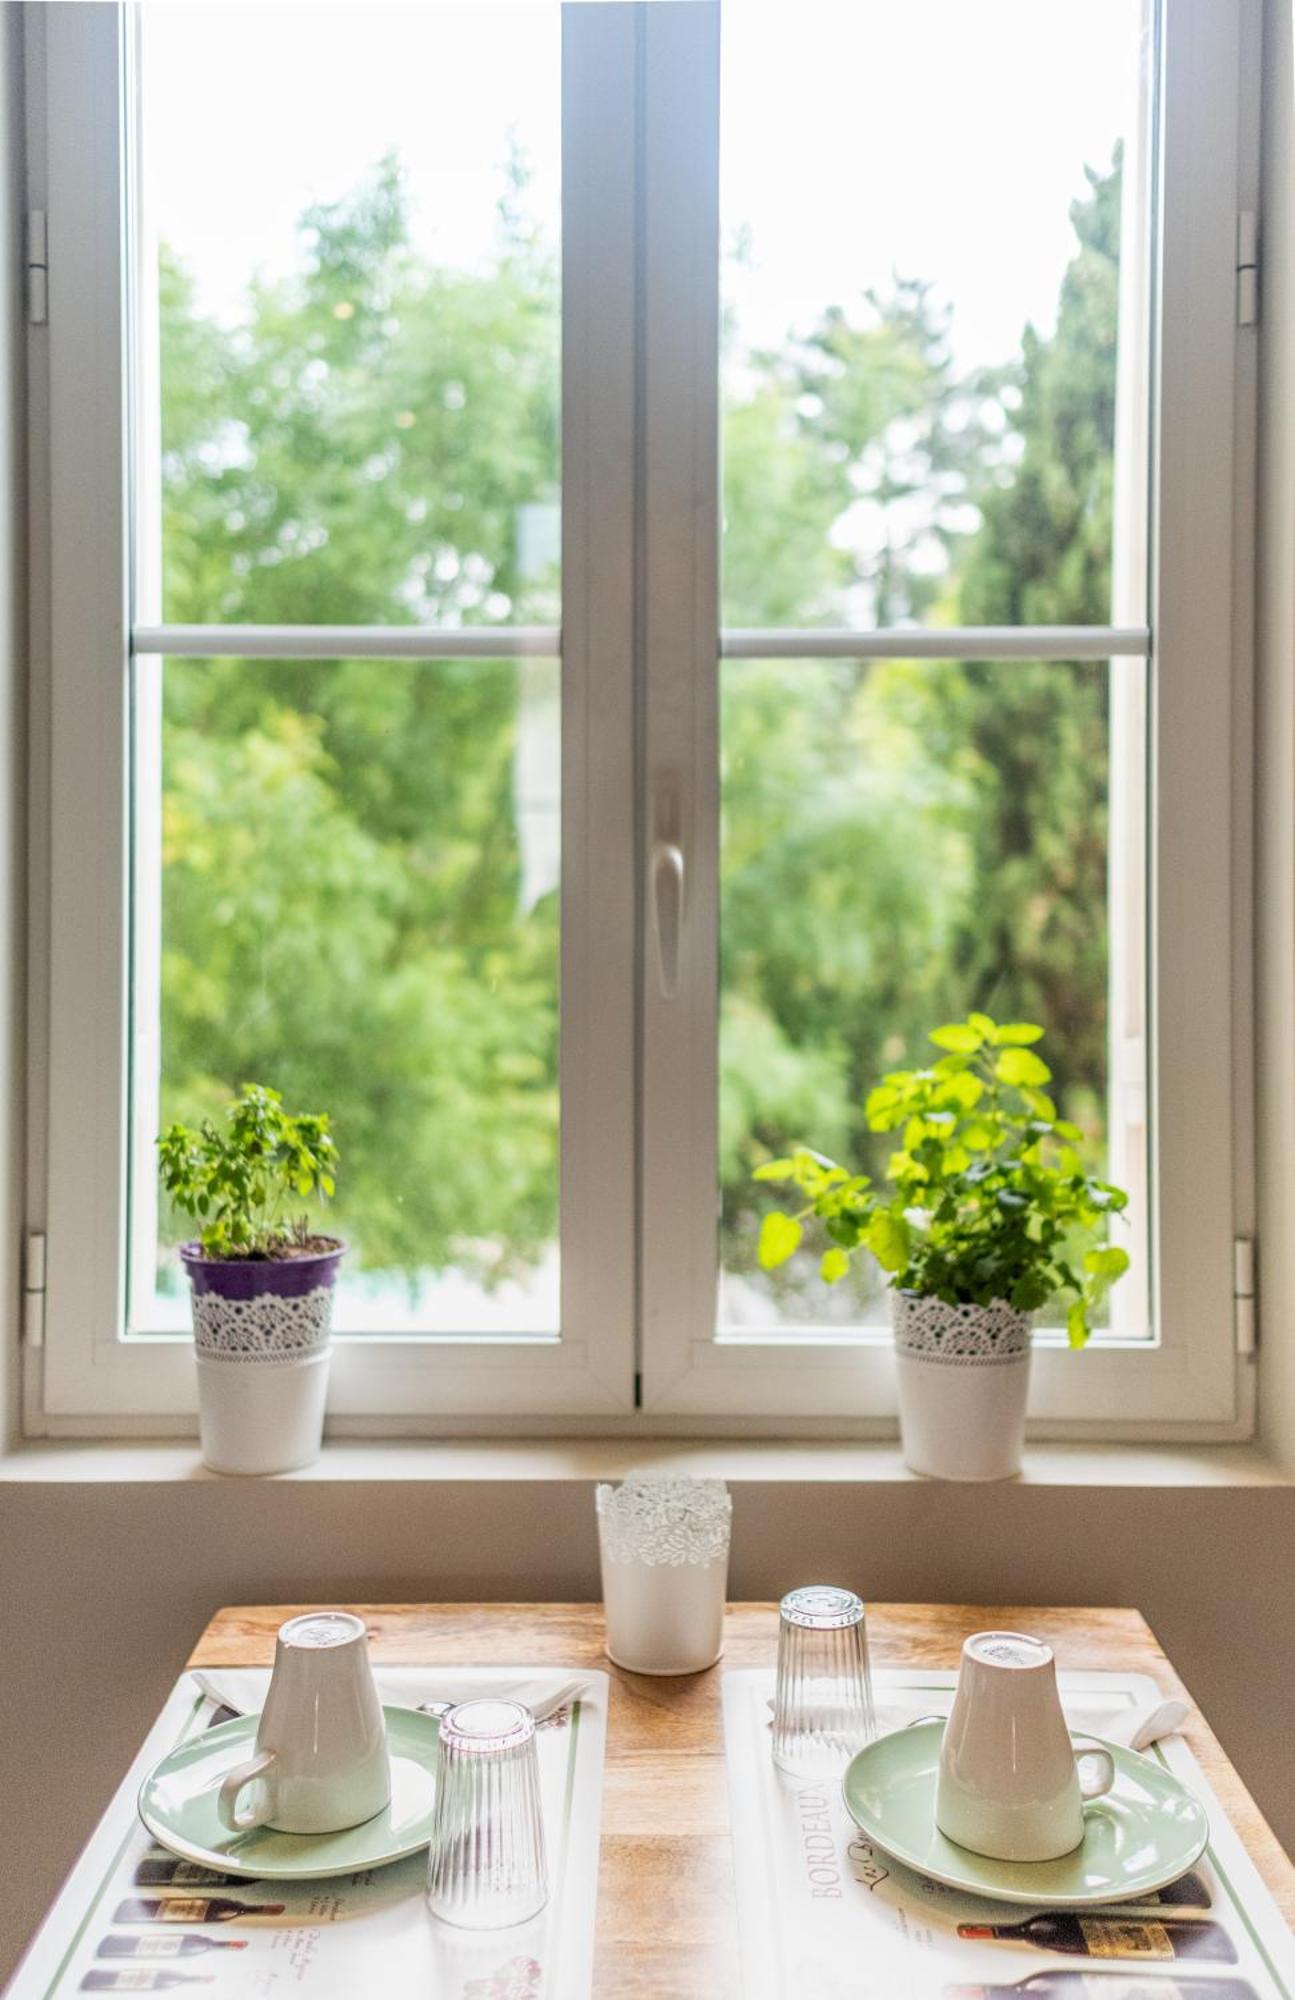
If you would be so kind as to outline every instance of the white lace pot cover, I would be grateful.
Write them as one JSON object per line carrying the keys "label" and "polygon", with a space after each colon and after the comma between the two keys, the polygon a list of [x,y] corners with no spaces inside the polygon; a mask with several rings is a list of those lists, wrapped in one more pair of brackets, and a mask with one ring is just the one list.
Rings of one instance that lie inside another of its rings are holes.
{"label": "white lace pot cover", "polygon": [[705,1564],[728,1555],[733,1505],[725,1483],[718,1479],[667,1477],[631,1473],[619,1488],[600,1483],[595,1492],[602,1553],[611,1562],[657,1565]]}
{"label": "white lace pot cover", "polygon": [[224,1298],[213,1292],[192,1293],[194,1338],[198,1351],[208,1358],[238,1363],[277,1363],[310,1356],[329,1347],[334,1290],[331,1282],[291,1298],[267,1292],[244,1299]]}
{"label": "white lace pot cover", "polygon": [[891,1293],[891,1314],[896,1354],[960,1368],[1002,1366],[1028,1359],[1030,1348],[1030,1316],[1000,1300],[987,1305],[956,1304],[906,1291]]}
{"label": "white lace pot cover", "polygon": [[1030,1317],[1000,1300],[987,1306],[952,1304],[906,1292],[892,1292],[892,1317],[895,1339],[895,1369],[904,1457],[908,1468],[925,1476],[955,1480],[993,1480],[1016,1476],[1021,1466],[1030,1374]]}
{"label": "white lace pot cover", "polygon": [[316,1251],[295,1257],[276,1259],[215,1259],[204,1256],[197,1242],[180,1245],[180,1260],[190,1280],[196,1352],[210,1360],[235,1364],[284,1363],[311,1357],[329,1349],[333,1292],[346,1244],[334,1239]]}

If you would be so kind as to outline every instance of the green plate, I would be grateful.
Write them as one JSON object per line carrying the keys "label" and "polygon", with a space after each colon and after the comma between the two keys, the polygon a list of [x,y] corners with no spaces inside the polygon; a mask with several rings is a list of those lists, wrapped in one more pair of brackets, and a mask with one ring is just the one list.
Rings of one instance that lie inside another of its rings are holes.
{"label": "green plate", "polygon": [[238,1834],[224,1826],[217,1813],[217,1793],[225,1773],[254,1752],[259,1715],[242,1716],[211,1728],[165,1756],[144,1780],[138,1800],[140,1816],[155,1840],[172,1853],[205,1867],[257,1880],[304,1880],[349,1874],[395,1862],[426,1847],[431,1837],[439,1720],[407,1708],[385,1707],[393,1796],[385,1810],[362,1825],[323,1835],[296,1835],[262,1827]]}
{"label": "green plate", "polygon": [[983,1857],[949,1840],[934,1824],[934,1805],[944,1722],[938,1720],[900,1729],[873,1742],[853,1759],[842,1782],[845,1805],[861,1830],[884,1851],[909,1868],[949,1888],[1014,1904],[1071,1909],[1145,1896],[1179,1878],[1199,1859],[1208,1841],[1208,1820],[1198,1801],[1157,1761],[1099,1738],[1082,1737],[1109,1750],[1117,1778],[1112,1791],[1085,1808],[1085,1837],[1080,1847],[1056,1861],[1021,1863]]}

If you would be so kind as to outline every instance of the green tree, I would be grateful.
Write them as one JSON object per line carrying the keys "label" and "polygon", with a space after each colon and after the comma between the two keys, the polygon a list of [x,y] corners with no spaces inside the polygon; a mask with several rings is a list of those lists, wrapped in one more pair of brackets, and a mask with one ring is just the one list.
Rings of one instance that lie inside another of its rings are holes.
{"label": "green tree", "polygon": [[[335,1217],[370,1267],[411,1276],[454,1265],[491,1283],[533,1264],[557,1223],[557,899],[548,864],[527,846],[556,803],[525,796],[557,693],[542,662],[170,662],[164,701],[163,1112],[193,1122],[253,1075],[330,1114],[347,1165]],[[751,1168],[800,1137],[867,1155],[863,1099],[873,1077],[919,1047],[930,1021],[978,1009],[1045,1022],[1070,1116],[1087,1104],[1095,1140],[1104,1057],[1105,686],[1096,667],[730,661],[724,666],[721,1171],[728,1256],[749,1250]],[[529,215],[524,162],[506,162],[494,256],[468,271],[430,262],[412,247],[398,163],[388,159],[349,198],[307,212],[298,270],[253,286],[236,325],[204,314],[174,257],[161,267],[166,616],[179,622],[476,623],[557,619],[558,279],[555,252]],[[1107,618],[1119,163],[1073,211],[1078,244],[1049,338],[1027,330],[1019,364],[960,376],[950,355],[948,318],[927,285],[905,282],[732,369],[725,418],[725,605],[729,624],[811,624],[848,618],[1070,622]]]}
{"label": "green tree", "polygon": [[[869,1083],[921,1044],[930,1021],[972,1009],[1047,1022],[1065,1111],[1083,1125],[1095,1166],[1103,1160],[1105,1059],[1107,674],[1100,665],[884,662],[725,667],[725,1026],[738,1072],[751,1025],[736,1037],[727,1024],[735,1004],[763,1009],[765,1041],[780,1052],[754,1085],[724,1061],[725,1132],[739,1124],[727,1096],[738,1098],[745,1135],[737,1150],[752,1164],[807,1137],[876,1171],[883,1162],[861,1112]],[[899,524],[851,562],[852,581],[871,589],[879,620],[926,615],[984,624],[1109,622],[1120,171],[1118,159],[1071,210],[1078,248],[1064,276],[1052,336],[1025,329],[1020,364],[960,380],[947,357],[946,327],[924,286],[905,287],[863,327],[837,312],[772,368],[827,499],[812,523],[802,516],[787,537],[829,536],[868,479],[881,512]],[[725,1182],[724,1231],[729,1264],[752,1270],[753,1190]],[[818,1098],[807,1119],[787,1083],[797,1073]],[[835,1089],[812,1069],[830,1059]]]}
{"label": "green tree", "polygon": [[[977,896],[962,925],[953,953],[961,1005],[991,1012],[1009,1002],[1013,1015],[1047,1022],[1063,1092],[1096,1139],[1102,1120],[1106,1063],[1108,668],[1096,663],[964,667],[946,681],[928,719],[937,755],[956,741],[974,764],[974,800],[968,831],[976,852]],[[1118,153],[1109,173],[1088,172],[1089,194],[1070,211],[1078,246],[1061,285],[1056,328],[1047,340],[1026,328],[1021,369],[1020,456],[1010,483],[978,494],[984,524],[967,548],[956,582],[961,619],[968,623],[1105,624],[1111,618],[1111,557],[1121,171]]]}
{"label": "green tree", "polygon": [[[293,1101],[328,1107],[349,1161],[336,1216],[368,1264],[413,1273],[455,1262],[493,1282],[534,1258],[556,1229],[557,1037],[556,895],[523,904],[519,753],[544,669],[501,662],[220,662],[168,664],[164,706],[163,1108],[165,1118],[200,1116],[252,1074],[273,1079]],[[197,313],[185,274],[168,258],[162,270],[163,432],[167,615],[182,622],[470,622],[554,613],[554,572],[524,562],[523,510],[552,501],[557,475],[556,268],[517,208],[518,174],[509,174],[495,262],[482,274],[429,267],[411,253],[399,173],[390,160],[352,198],[308,212],[301,274],[253,288],[242,324],[228,329]]]}

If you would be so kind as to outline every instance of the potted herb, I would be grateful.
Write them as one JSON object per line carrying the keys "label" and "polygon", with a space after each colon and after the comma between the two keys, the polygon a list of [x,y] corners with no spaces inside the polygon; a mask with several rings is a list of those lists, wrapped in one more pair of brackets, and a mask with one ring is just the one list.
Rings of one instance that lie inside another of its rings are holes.
{"label": "potted herb", "polygon": [[1060,1118],[1046,1088],[1052,1073],[1034,1047],[1044,1031],[1030,1023],[1000,1025],[982,1013],[932,1032],[940,1056],[926,1069],[891,1072],[871,1091],[864,1110],[872,1132],[901,1134],[885,1168],[888,1190],[805,1147],[757,1168],[758,1180],[789,1184],[804,1198],[801,1207],[764,1216],[758,1258],[767,1271],[784,1264],[801,1246],[807,1221],[818,1221],[827,1240],[819,1269],[828,1284],[841,1281],[859,1250],[871,1251],[889,1279],[904,1460],[915,1472],[955,1479],[1002,1479],[1020,1470],[1028,1386],[1031,1314],[1055,1297],[1068,1299],[1067,1327],[1072,1347],[1084,1346],[1092,1315],[1107,1286],[1128,1268],[1127,1252],[1107,1242],[1108,1220],[1127,1205],[1126,1193],[1087,1174],[1079,1154],[1080,1130]]}
{"label": "potted herb", "polygon": [[199,1224],[199,1239],[181,1244],[180,1257],[190,1279],[203,1459],[214,1471],[269,1474],[310,1464],[320,1450],[329,1366],[333,1289],[345,1245],[336,1237],[314,1234],[298,1203],[333,1194],[337,1152],[326,1115],[287,1113],[279,1092],[249,1083],[229,1109],[222,1129],[208,1119],[196,1130],[175,1123],[158,1141],[162,1181],[175,1207]]}

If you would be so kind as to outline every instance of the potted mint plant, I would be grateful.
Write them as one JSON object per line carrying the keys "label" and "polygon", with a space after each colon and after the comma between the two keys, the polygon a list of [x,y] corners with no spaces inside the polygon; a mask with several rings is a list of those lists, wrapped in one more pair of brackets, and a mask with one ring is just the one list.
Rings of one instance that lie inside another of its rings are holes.
{"label": "potted mint plant", "polygon": [[202,1452],[205,1463],[217,1472],[266,1473],[292,1470],[311,1462],[320,1451],[330,1358],[331,1315],[336,1273],[346,1247],[339,1238],[314,1233],[298,1204],[333,1194],[337,1152],[326,1115],[287,1113],[279,1092],[249,1083],[229,1109],[222,1129],[209,1119],[196,1129],[175,1123],[158,1140],[162,1182],[175,1207],[199,1224],[198,1238],[179,1247],[191,1287]]}
{"label": "potted mint plant", "polygon": [[1104,1291],[1128,1268],[1128,1253],[1107,1241],[1109,1219],[1127,1206],[1127,1194],[1087,1172],[1080,1156],[1081,1132],[1059,1116],[1047,1088],[1052,1074],[1035,1047],[1044,1031],[1031,1023],[999,1024],[980,1012],[964,1021],[936,1028],[930,1038],[941,1053],[928,1068],[887,1073],[869,1095],[864,1109],[870,1131],[901,1135],[887,1163],[885,1188],[803,1146],[756,1169],[757,1180],[791,1185],[802,1200],[763,1217],[758,1255],[764,1269],[777,1269],[801,1248],[809,1223],[822,1229],[821,1275],[829,1284],[841,1281],[860,1250],[875,1256],[890,1284],[904,1462],[919,1473],[954,1479],[1003,1479],[1020,1470],[1028,1389],[1031,1316],[1053,1298],[1066,1300],[1070,1345],[1082,1348]]}

